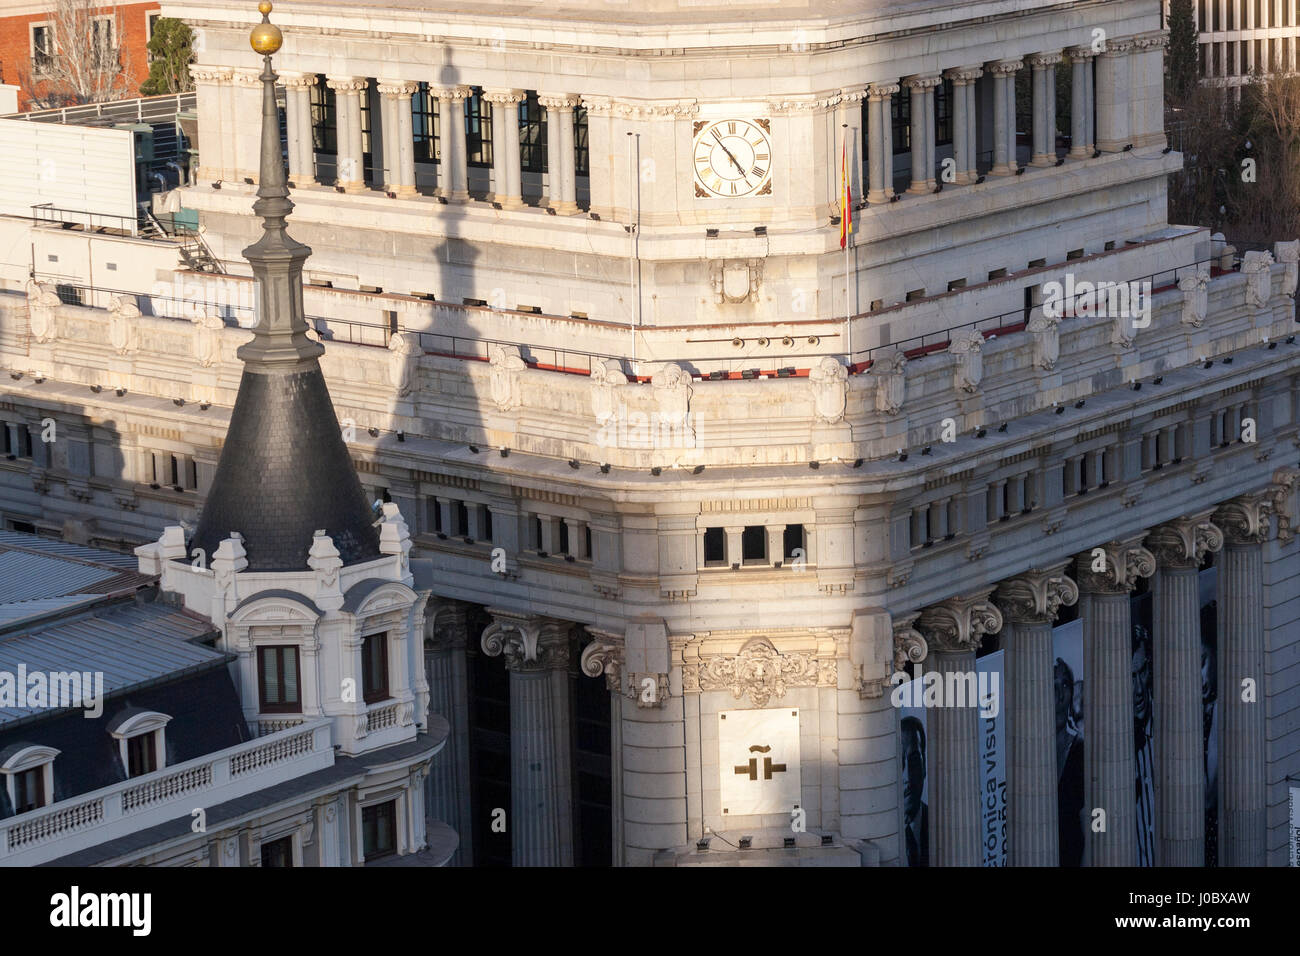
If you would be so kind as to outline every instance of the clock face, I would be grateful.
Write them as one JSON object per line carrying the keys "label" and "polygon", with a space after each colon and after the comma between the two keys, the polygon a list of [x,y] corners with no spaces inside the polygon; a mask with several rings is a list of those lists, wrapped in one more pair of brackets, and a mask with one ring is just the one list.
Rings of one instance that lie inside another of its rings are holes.
{"label": "clock face", "polygon": [[697,123],[692,154],[696,197],[736,198],[771,194],[772,152],[768,120],[725,119],[720,121]]}

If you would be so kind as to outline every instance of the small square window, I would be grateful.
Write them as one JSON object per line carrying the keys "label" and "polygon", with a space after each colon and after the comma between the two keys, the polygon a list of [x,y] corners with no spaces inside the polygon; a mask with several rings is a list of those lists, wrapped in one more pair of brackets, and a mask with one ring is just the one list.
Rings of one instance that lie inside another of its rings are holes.
{"label": "small square window", "polygon": [[758,562],[765,562],[767,558],[767,537],[766,528],[762,526],[746,526],[742,534],[742,559],[743,563]]}
{"label": "small square window", "polygon": [[[783,538],[783,556],[785,560],[791,560],[797,558],[803,558],[806,562],[807,556],[805,544],[805,532],[803,524],[787,524],[785,528]],[[795,554],[796,548],[800,551],[800,555]]]}
{"label": "small square window", "polygon": [[266,867],[284,868],[293,866],[293,836],[287,836],[279,839],[261,844],[261,866]]}
{"label": "small square window", "polygon": [[156,732],[152,731],[127,739],[126,744],[128,760],[128,777],[136,777],[151,773],[158,769],[157,764],[157,749]]}
{"label": "small square window", "polygon": [[19,814],[46,806],[45,783],[45,767],[43,765],[14,774],[14,813]]}
{"label": "small square window", "polygon": [[726,563],[725,533],[723,528],[706,528],[704,536],[704,558],[706,566],[721,565]]}

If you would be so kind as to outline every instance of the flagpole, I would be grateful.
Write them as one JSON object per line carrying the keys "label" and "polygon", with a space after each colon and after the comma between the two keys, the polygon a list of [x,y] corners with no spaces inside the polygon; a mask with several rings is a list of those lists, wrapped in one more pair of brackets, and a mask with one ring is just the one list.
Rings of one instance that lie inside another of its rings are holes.
{"label": "flagpole", "polygon": [[842,174],[841,195],[846,207],[841,211],[844,236],[844,259],[846,290],[846,331],[847,365],[853,366],[852,332],[851,328],[852,308],[850,282],[852,234],[850,223],[852,201],[850,187],[850,173],[847,163],[850,126],[846,123],[841,125],[844,130],[844,141],[842,155]]}

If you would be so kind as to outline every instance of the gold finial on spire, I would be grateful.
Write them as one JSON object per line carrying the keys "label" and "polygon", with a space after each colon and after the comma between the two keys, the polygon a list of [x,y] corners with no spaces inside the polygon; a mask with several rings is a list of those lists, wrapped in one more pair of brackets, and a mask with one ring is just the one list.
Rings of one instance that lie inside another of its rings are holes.
{"label": "gold finial on spire", "polygon": [[252,29],[250,36],[250,43],[254,51],[260,55],[269,56],[278,52],[282,45],[283,39],[281,30],[269,21],[269,15],[272,10],[272,3],[267,0],[261,0],[258,6],[258,10],[263,16],[263,21]]}

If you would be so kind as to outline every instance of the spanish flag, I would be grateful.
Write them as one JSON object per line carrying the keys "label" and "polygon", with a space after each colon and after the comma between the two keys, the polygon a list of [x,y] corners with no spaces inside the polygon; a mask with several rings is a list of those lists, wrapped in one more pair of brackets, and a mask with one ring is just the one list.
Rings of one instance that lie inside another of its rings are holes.
{"label": "spanish flag", "polygon": [[848,242],[848,236],[853,232],[851,182],[847,165],[847,136],[843,145],[841,173],[842,186],[840,201],[840,212],[841,230],[840,245],[842,249],[846,249]]}

